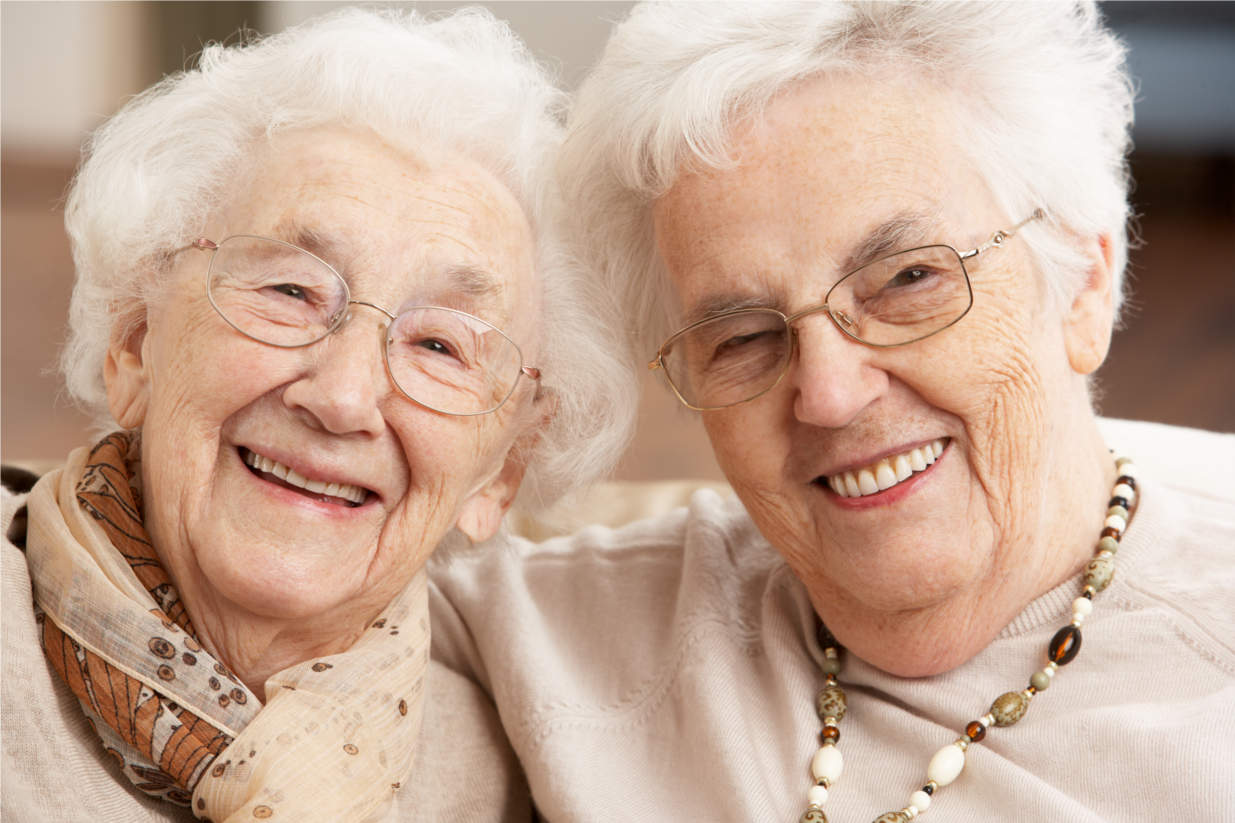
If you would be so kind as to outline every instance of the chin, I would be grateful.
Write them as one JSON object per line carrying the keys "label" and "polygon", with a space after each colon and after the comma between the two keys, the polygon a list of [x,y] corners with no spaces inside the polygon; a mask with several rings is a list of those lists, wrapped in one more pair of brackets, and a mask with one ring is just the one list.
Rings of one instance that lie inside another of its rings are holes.
{"label": "chin", "polygon": [[894,614],[930,609],[962,596],[977,586],[987,564],[976,561],[984,555],[974,550],[958,551],[958,547],[970,545],[960,535],[938,542],[891,535],[889,539],[872,546],[868,537],[862,536],[844,545],[834,544],[823,548],[815,547],[808,559],[805,570],[793,556],[785,557],[804,581],[821,578],[829,580],[853,604],[859,604],[868,612]]}
{"label": "chin", "polygon": [[265,619],[291,621],[312,619],[342,608],[357,597],[360,587],[340,575],[337,567],[328,573],[316,568],[289,568],[284,564],[251,563],[241,566],[230,566],[220,574],[211,574],[210,570],[204,569],[208,584],[225,600],[246,613]]}

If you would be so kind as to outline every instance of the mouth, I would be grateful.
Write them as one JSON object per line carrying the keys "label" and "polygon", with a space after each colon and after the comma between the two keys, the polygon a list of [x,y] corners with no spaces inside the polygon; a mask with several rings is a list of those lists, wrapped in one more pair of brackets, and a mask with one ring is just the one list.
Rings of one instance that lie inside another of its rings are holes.
{"label": "mouth", "polygon": [[270,458],[256,453],[249,449],[241,448],[242,460],[254,474],[264,480],[294,491],[319,502],[348,507],[354,507],[362,505],[372,492],[364,488],[350,484],[327,482],[305,477],[289,467]]}
{"label": "mouth", "polygon": [[855,498],[877,494],[897,486],[919,473],[928,470],[942,453],[950,438],[940,438],[902,453],[883,458],[870,465],[817,478],[815,482],[824,483],[840,497]]}

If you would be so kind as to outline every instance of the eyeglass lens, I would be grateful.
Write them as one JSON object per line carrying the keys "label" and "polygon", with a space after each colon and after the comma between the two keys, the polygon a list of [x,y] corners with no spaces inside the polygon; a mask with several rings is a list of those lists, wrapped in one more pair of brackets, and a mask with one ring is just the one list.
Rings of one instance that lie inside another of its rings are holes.
{"label": "eyeglass lens", "polygon": [[[825,308],[842,331],[855,339],[876,346],[893,346],[915,341],[946,328],[965,314],[973,301],[965,268],[957,252],[949,246],[929,246],[900,252],[867,264],[838,281],[827,295]],[[691,326],[671,339],[661,353],[662,364],[671,382],[687,403],[698,408],[719,408],[751,399],[772,387],[787,368],[792,346],[789,322],[782,314],[770,309],[753,309],[734,312]]]}
{"label": "eyeglass lens", "polygon": [[[349,296],[346,284],[333,269],[308,252],[277,240],[248,236],[233,236],[219,244],[210,263],[207,291],[210,301],[226,322],[251,339],[282,347],[300,347],[319,341],[340,325],[347,313]],[[449,414],[479,414],[498,408],[512,392],[523,365],[518,347],[502,332],[485,321],[460,311],[437,307],[417,307],[401,314],[389,324],[385,353],[387,367],[395,383],[405,394],[423,405]]]}

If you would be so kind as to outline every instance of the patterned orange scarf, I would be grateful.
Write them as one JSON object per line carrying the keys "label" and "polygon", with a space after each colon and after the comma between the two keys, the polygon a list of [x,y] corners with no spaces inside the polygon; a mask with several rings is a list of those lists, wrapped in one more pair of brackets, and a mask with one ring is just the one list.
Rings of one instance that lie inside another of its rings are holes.
{"label": "patterned orange scarf", "polygon": [[26,550],[46,658],[77,699],[100,739],[138,790],[190,807],[195,817],[226,823],[272,818],[300,821],[384,821],[390,817],[394,793],[410,774],[420,723],[429,645],[426,578],[422,569],[345,652],[295,663],[265,680],[266,705],[197,641],[197,633],[144,528],[137,436],[113,433],[93,448],[73,451],[63,469],[47,474],[30,493]]}
{"label": "patterned orange scarf", "polygon": [[[144,686],[142,682],[70,638],[53,620],[47,620],[40,608],[35,617],[42,626],[42,644],[51,666],[77,697],[97,729],[100,721],[140,755],[140,760],[125,757],[118,746],[106,746],[139,790],[188,807],[193,791],[205,770],[233,739],[189,710]],[[201,648],[186,610],[152,546],[142,521],[142,503],[130,465],[130,449],[136,458],[136,437],[116,432],[103,439],[92,450],[76,490],[77,501],[102,527],[107,537],[161,608],[150,611],[162,621],[170,639],[183,632],[178,644],[162,636],[151,636],[148,646],[159,677],[169,682],[177,677],[177,668],[201,666],[227,678],[209,677],[208,685],[216,685],[220,700],[259,703],[243,684]]]}

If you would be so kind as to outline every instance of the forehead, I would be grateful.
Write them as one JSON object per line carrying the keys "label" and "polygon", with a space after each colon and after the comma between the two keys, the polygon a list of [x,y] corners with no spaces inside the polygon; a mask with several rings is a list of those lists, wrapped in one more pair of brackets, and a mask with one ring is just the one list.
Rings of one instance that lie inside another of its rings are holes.
{"label": "forehead", "polygon": [[658,246],[684,309],[717,293],[745,294],[755,302],[773,303],[792,298],[793,285],[782,282],[788,271],[815,290],[836,279],[877,246],[964,241],[939,234],[949,225],[967,226],[965,215],[988,204],[986,191],[960,150],[959,110],[946,92],[926,83],[889,81],[843,76],[809,80],[781,94],[754,120],[736,129],[732,143],[733,166],[685,173],[653,207]]}
{"label": "forehead", "polygon": [[533,243],[529,223],[514,196],[495,177],[472,160],[445,148],[412,153],[391,147],[374,135],[339,129],[316,129],[277,135],[256,151],[240,185],[211,221],[211,231],[219,235],[254,234],[273,237],[304,246],[325,259],[347,279],[355,297],[396,306],[419,303],[458,305],[496,320],[508,319],[532,297]]}

